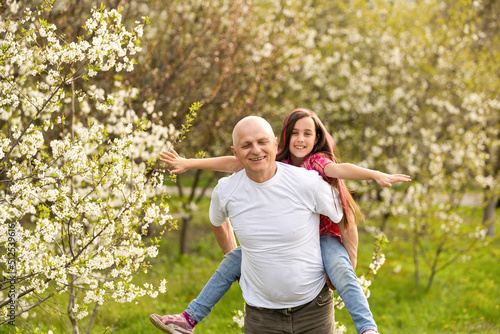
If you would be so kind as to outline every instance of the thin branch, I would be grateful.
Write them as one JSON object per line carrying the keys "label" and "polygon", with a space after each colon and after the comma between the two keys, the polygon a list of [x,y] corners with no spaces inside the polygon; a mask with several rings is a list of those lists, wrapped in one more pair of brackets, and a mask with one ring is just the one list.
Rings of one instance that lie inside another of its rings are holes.
{"label": "thin branch", "polygon": [[37,110],[37,114],[32,118],[31,119],[23,130],[21,134],[12,145],[10,149],[1,161],[1,163],[3,163],[7,160],[14,149],[19,143],[21,139],[32,124],[38,117],[52,99],[56,94],[63,86],[66,82],[66,80],[63,80],[61,84],[54,90],[50,96],[44,103],[41,108],[37,108],[35,105],[35,107]]}
{"label": "thin branch", "polygon": [[[53,296],[65,288],[62,288],[57,291],[52,293],[48,296],[43,299],[40,300],[36,303],[32,305],[28,308],[14,315],[14,317],[16,317],[23,313],[28,311],[33,308],[41,304],[45,301]],[[7,319],[5,320],[0,322],[0,325],[8,322],[12,320],[9,319]],[[0,305],[0,309],[2,306],[4,305]],[[35,289],[30,289],[33,290]],[[10,299],[9,302],[10,304]]]}
{"label": "thin branch", "polygon": [[[34,106],[37,111],[36,115],[29,121],[27,125],[23,130],[21,134],[13,144],[0,163],[5,163],[14,149],[19,143],[21,139],[32,124],[38,117],[46,107],[51,100],[68,81],[74,79],[74,75],[80,71],[88,62],[87,59],[80,67],[80,68],[70,75],[65,77],[57,88],[53,91],[40,108],[32,103],[30,99],[27,96],[26,99],[27,101]],[[23,96],[24,94],[18,90]]]}

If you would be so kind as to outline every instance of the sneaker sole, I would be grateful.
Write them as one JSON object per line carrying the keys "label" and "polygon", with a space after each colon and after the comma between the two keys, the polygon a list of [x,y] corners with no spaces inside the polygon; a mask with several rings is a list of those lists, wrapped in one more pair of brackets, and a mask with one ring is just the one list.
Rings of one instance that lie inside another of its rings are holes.
{"label": "sneaker sole", "polygon": [[166,333],[173,334],[193,334],[193,331],[188,330],[180,327],[174,324],[165,325],[162,321],[155,316],[151,314],[149,318],[153,325]]}

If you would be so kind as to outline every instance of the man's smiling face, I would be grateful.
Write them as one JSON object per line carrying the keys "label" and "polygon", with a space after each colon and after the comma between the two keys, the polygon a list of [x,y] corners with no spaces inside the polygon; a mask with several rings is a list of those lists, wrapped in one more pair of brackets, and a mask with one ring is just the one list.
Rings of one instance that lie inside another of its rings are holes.
{"label": "man's smiling face", "polygon": [[248,117],[239,122],[235,127],[233,134],[233,145],[231,148],[234,154],[239,160],[244,167],[249,178],[256,182],[264,182],[272,178],[276,171],[276,163],[277,141],[269,125],[262,119],[255,117]]}

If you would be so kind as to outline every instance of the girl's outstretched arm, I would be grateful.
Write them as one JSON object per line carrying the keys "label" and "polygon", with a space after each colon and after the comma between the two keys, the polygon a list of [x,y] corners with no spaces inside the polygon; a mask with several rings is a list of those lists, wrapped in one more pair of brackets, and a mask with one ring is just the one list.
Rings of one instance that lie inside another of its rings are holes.
{"label": "girl's outstretched arm", "polygon": [[333,178],[343,179],[350,180],[374,180],[380,185],[386,187],[391,187],[393,183],[400,182],[410,182],[411,180],[410,176],[402,174],[388,174],[384,173],[374,170],[364,168],[353,164],[347,163],[330,163],[325,167],[324,171],[327,176]]}
{"label": "girl's outstretched arm", "polygon": [[226,156],[213,158],[195,159],[186,159],[179,156],[175,150],[171,149],[168,151],[163,151],[160,155],[160,161],[165,162],[174,168],[169,174],[180,174],[192,169],[202,169],[225,172],[235,172],[241,170],[243,167],[236,157],[232,156]]}

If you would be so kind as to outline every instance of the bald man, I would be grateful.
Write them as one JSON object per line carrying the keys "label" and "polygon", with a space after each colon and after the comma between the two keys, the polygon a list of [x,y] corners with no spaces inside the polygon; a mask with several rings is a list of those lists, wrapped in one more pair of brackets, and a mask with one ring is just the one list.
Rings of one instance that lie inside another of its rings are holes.
{"label": "bald man", "polygon": [[[270,333],[301,333],[332,334],[334,329],[333,304],[332,295],[326,285],[319,240],[319,215],[324,214],[337,223],[342,217],[341,207],[331,203],[338,203],[338,196],[331,186],[322,180],[317,172],[276,162],[277,142],[270,124],[260,117],[250,116],[241,120],[234,128],[232,152],[244,167],[241,171],[220,180],[213,193],[210,208],[210,220],[214,226],[222,226],[228,217],[240,242],[242,255],[240,284],[246,304],[245,333],[265,334]],[[217,240],[227,238],[227,233],[222,233]]]}
{"label": "bald man", "polygon": [[[218,243],[226,254],[219,267],[197,298],[191,302],[183,314],[161,316],[157,314],[150,315],[151,322],[162,331],[172,334],[194,334],[194,326],[206,316],[238,277],[246,304],[245,333],[265,334],[269,333],[318,334],[332,334],[334,329],[333,301],[331,293],[325,284],[325,275],[319,241],[319,214],[327,215],[336,223],[342,218],[342,212],[336,191],[315,172],[274,161],[277,151],[277,141],[270,124],[260,117],[250,116],[239,121],[233,131],[233,153],[244,169],[220,180],[213,192],[210,208],[210,217]],[[232,227],[242,246],[237,248]]]}

